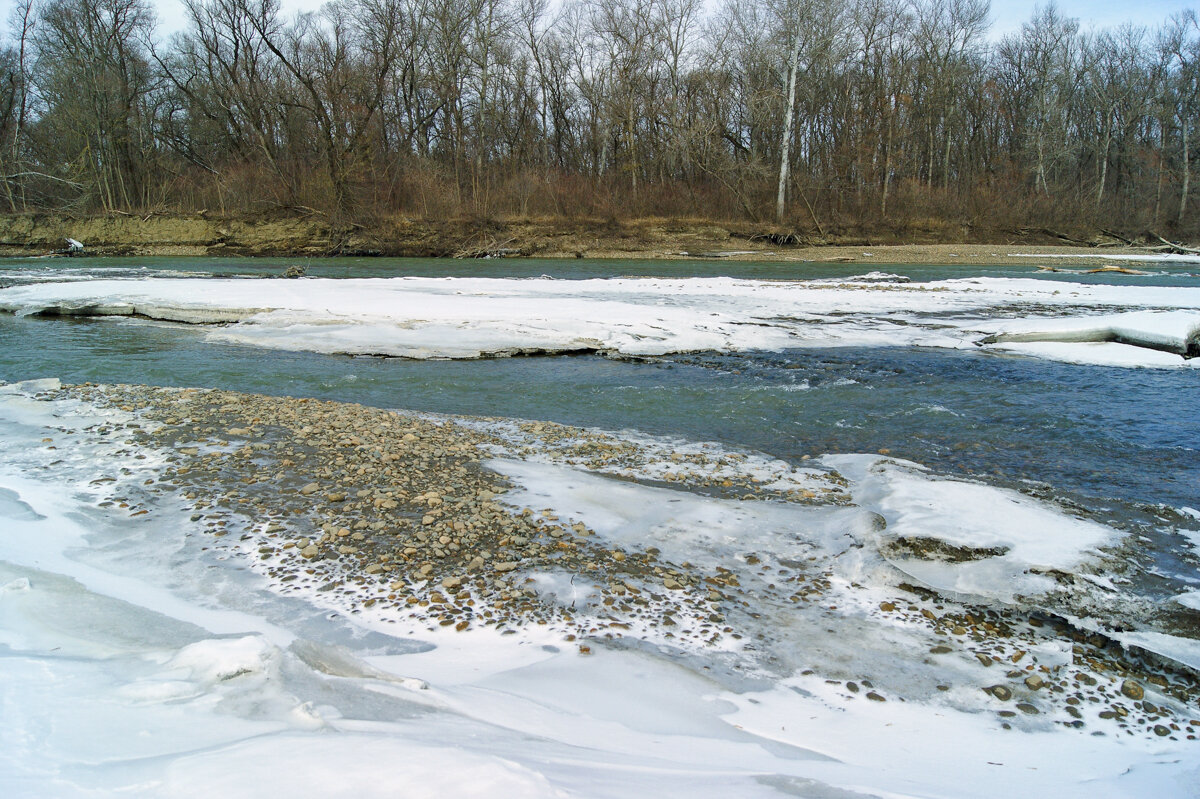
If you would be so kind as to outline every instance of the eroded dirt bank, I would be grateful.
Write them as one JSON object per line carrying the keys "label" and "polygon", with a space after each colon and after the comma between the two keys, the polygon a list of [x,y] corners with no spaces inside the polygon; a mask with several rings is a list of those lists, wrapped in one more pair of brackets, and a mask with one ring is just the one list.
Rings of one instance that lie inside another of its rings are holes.
{"label": "eroded dirt bank", "polygon": [[0,216],[0,256],[45,255],[63,249],[67,236],[85,244],[87,254],[145,256],[335,256],[615,258],[716,258],[789,261],[849,261],[871,263],[1013,263],[1016,254],[1081,256],[1055,259],[1055,264],[1103,264],[1096,256],[1148,252],[1120,245],[1115,239],[1076,233],[1081,244],[1070,245],[1044,231],[969,230],[952,227],[921,229],[830,232],[823,236],[784,232],[765,225],[688,220],[646,219],[625,221],[569,219],[477,220],[438,221],[391,219],[364,225],[331,225],[323,216],[266,215],[236,219],[201,215],[92,216],[38,215]]}

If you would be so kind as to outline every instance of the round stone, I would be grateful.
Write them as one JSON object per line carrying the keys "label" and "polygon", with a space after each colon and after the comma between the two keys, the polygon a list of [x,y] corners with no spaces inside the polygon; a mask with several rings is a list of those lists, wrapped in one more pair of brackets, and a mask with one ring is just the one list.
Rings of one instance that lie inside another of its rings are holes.
{"label": "round stone", "polygon": [[1007,701],[1011,699],[1013,695],[1011,689],[1004,685],[997,684],[984,689],[994,697],[1002,701]]}
{"label": "round stone", "polygon": [[1121,692],[1125,697],[1138,702],[1144,698],[1144,689],[1140,684],[1132,680],[1126,679],[1121,684]]}

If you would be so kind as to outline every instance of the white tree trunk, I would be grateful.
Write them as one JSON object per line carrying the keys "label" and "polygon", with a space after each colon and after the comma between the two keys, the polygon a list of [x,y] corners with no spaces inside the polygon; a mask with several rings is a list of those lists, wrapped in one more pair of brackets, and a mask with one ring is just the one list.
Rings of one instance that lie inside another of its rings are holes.
{"label": "white tree trunk", "polygon": [[776,208],[776,215],[777,221],[782,222],[785,214],[786,204],[786,191],[789,174],[790,154],[795,106],[797,76],[799,68],[800,36],[798,30],[794,36],[789,72],[787,106],[784,122],[784,127],[781,144],[781,157]]}
{"label": "white tree trunk", "polygon": [[1183,113],[1182,118],[1182,142],[1183,146],[1182,157],[1182,163],[1183,173],[1180,204],[1178,216],[1178,223],[1181,227],[1184,222],[1186,213],[1189,190],[1190,169],[1189,136],[1188,113]]}
{"label": "white tree trunk", "polygon": [[1106,120],[1104,137],[1099,159],[1099,170],[1097,194],[1095,200],[1095,204],[1097,208],[1101,205],[1105,191],[1108,167],[1108,156],[1111,148],[1112,132],[1112,119],[1110,111]]}

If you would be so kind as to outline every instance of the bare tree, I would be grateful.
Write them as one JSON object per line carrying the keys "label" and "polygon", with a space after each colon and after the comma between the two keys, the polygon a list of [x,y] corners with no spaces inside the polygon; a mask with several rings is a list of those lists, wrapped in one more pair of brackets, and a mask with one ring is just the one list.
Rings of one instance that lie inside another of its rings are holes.
{"label": "bare tree", "polygon": [[37,90],[44,107],[38,122],[39,145],[65,154],[70,167],[96,193],[103,209],[144,206],[148,202],[149,179],[148,168],[155,145],[144,103],[156,79],[149,66],[148,46],[154,23],[153,12],[144,0],[50,0],[39,12],[32,40],[38,52],[34,71]]}
{"label": "bare tree", "polygon": [[779,178],[776,199],[776,220],[782,222],[786,209],[786,195],[791,169],[793,130],[796,113],[797,83],[801,72],[810,73],[822,62],[829,59],[844,20],[845,7],[837,0],[786,0],[778,9],[781,26],[789,43],[786,65],[786,103],[783,114],[783,129],[780,141],[780,159]]}

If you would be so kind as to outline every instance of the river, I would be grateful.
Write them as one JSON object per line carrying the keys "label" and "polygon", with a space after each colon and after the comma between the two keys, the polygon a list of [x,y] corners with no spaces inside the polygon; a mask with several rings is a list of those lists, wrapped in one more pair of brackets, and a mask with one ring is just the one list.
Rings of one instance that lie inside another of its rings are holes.
{"label": "river", "polygon": [[[862,453],[899,459],[925,468],[930,479],[989,487],[1045,504],[1068,517],[1104,526],[1139,544],[1120,550],[1131,565],[1122,589],[1142,605],[1171,607],[1153,622],[1154,630],[1187,639],[1200,637],[1197,611],[1169,603],[1200,588],[1200,437],[1200,372],[1193,368],[1135,368],[1082,364],[974,347],[818,345],[782,349],[631,354],[593,352],[476,359],[418,359],[294,351],[211,339],[208,327],[137,317],[103,318],[0,314],[0,379],[9,383],[53,376],[67,383],[114,383],[217,388],[276,396],[309,397],[430,413],[537,420],[686,442],[714,442],[726,450],[760,454],[793,466]],[[591,281],[633,276],[668,279],[730,277],[748,281],[840,281],[865,273],[863,264],[763,264],[720,261],[487,261],[314,259],[303,262],[309,278],[344,279],[408,277]],[[0,286],[27,286],[50,281],[238,279],[256,293],[294,260],[172,259],[0,260]],[[1039,271],[1033,266],[961,266],[888,266],[886,271],[909,287],[953,279],[1036,280],[1069,286],[1196,289],[1200,284],[1196,264],[1154,264],[1147,275]],[[1096,614],[1101,627],[1114,624],[1111,608]],[[282,291],[291,283],[270,281]]]}

